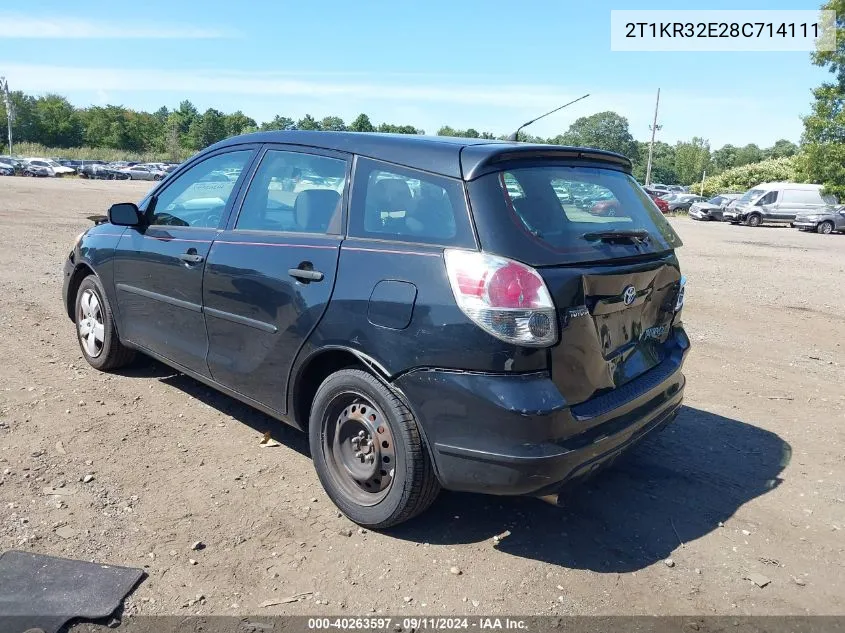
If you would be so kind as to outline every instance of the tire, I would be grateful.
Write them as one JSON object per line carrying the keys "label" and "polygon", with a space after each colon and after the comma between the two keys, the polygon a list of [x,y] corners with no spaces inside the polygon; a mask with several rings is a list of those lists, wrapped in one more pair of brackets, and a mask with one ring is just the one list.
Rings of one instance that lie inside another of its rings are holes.
{"label": "tire", "polygon": [[[113,370],[126,365],[133,360],[135,352],[122,344],[117,332],[112,311],[106,295],[98,278],[92,274],[82,280],[78,288],[74,303],[74,309],[77,338],[85,360],[94,368],[103,371]],[[98,330],[102,336],[101,341],[97,334]]]}
{"label": "tire", "polygon": [[830,234],[833,232],[834,226],[831,221],[823,221],[817,225],[816,229],[817,233],[822,234]]}
{"label": "tire", "polygon": [[[423,512],[433,503],[439,493],[440,487],[413,414],[393,391],[368,373],[355,369],[345,369],[330,375],[319,388],[314,398],[309,423],[309,440],[313,462],[319,479],[329,497],[346,516],[359,525],[373,529],[381,529],[399,524]],[[359,476],[353,479],[350,468]]]}
{"label": "tire", "polygon": [[758,213],[754,213],[749,215],[745,223],[750,227],[759,227],[762,223],[762,218]]}
{"label": "tire", "polygon": [[163,177],[157,174],[155,174],[153,180],[156,181],[161,181]]}

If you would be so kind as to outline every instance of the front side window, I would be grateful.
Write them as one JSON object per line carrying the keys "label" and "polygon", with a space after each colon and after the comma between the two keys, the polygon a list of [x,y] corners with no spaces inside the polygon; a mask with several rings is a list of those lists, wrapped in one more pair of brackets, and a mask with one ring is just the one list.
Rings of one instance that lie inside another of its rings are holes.
{"label": "front side window", "polygon": [[772,204],[776,202],[778,198],[778,191],[770,191],[763,196],[756,204],[760,206]]}
{"label": "front side window", "polygon": [[739,200],[739,203],[748,203],[763,195],[765,192],[765,190],[759,189],[752,189],[745,192]]}
{"label": "front side window", "polygon": [[342,199],[346,184],[347,162],[342,159],[298,152],[271,150],[264,155],[246,194],[234,229],[246,230],[275,231],[336,234],[341,232]]}
{"label": "front side window", "polygon": [[[462,182],[449,178],[365,159],[359,159],[356,171],[356,182],[354,188],[350,234],[361,237],[455,246],[475,246],[468,215]],[[513,195],[520,196],[519,192],[515,190]]]}
{"label": "front side window", "polygon": [[253,150],[241,150],[216,155],[195,164],[173,181],[160,193],[156,195],[155,204],[147,211],[150,224],[157,225],[209,228],[217,227],[232,194],[237,178],[232,179],[222,174],[224,169],[233,169],[238,175],[247,166],[253,154]]}

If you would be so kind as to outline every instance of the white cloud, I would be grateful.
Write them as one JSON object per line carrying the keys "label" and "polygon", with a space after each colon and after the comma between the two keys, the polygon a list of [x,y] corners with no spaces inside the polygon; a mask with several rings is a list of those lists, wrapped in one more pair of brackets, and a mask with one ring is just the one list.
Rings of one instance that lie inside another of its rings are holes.
{"label": "white cloud", "polygon": [[234,36],[233,32],[221,29],[179,25],[165,26],[148,22],[121,23],[83,19],[67,16],[54,15],[39,17],[27,16],[15,13],[0,13],[0,39],[211,39]]}

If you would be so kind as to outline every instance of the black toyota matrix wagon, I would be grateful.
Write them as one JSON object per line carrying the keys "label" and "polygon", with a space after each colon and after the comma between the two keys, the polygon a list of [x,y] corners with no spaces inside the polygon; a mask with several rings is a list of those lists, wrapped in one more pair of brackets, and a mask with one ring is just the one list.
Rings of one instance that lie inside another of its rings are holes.
{"label": "black toyota matrix wagon", "polygon": [[505,495],[546,495],[608,463],[643,436],[673,420],[681,403],[685,381],[681,369],[690,344],[681,322],[684,286],[675,252],[681,240],[633,178],[627,158],[599,150],[469,139],[370,134],[292,131],[259,133],[227,139],[198,154],[153,188],[141,202],[112,205],[107,220],[80,235],[65,264],[64,301],[86,360],[98,370],[113,370],[129,362],[137,350],[308,433],[316,471],[331,500],[353,521],[376,529],[397,524],[425,510],[441,488]]}

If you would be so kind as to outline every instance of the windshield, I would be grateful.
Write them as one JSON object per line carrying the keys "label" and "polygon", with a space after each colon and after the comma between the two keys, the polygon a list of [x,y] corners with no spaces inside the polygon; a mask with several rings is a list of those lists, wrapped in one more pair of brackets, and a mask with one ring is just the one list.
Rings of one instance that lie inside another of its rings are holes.
{"label": "windshield", "polygon": [[[467,185],[480,240],[484,249],[536,265],[627,257],[652,252],[661,252],[680,246],[680,239],[651,199],[630,175],[612,169],[552,165],[548,166],[517,168],[485,175]],[[596,239],[596,235],[620,232],[647,233],[645,241]]]}
{"label": "windshield", "polygon": [[51,161],[46,161],[49,166],[54,167],[61,167],[61,165],[60,165],[54,161],[50,160]]}
{"label": "windshield", "polygon": [[762,189],[751,189],[746,192],[738,201],[742,203],[746,203],[752,201],[767,192]]}

